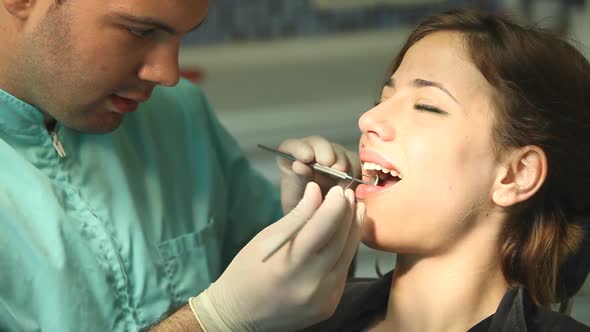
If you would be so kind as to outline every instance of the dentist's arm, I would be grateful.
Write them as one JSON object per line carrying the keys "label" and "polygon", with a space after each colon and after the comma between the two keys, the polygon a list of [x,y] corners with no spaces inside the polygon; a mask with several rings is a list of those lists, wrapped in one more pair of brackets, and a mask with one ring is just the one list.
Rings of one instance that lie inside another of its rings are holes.
{"label": "dentist's arm", "polygon": [[152,332],[204,332],[200,325],[196,319],[188,304],[179,309],[173,314],[153,327],[148,331]]}

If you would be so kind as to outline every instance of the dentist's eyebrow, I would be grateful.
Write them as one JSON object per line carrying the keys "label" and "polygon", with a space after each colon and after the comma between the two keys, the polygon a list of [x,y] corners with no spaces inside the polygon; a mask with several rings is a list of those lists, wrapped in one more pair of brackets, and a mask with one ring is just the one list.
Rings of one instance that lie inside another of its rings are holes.
{"label": "dentist's eyebrow", "polygon": [[449,96],[457,103],[459,103],[457,99],[441,84],[437,82],[420,79],[416,79],[412,82],[412,86],[417,87],[415,88],[430,87],[434,87],[439,89],[445,93]]}
{"label": "dentist's eyebrow", "polygon": [[[148,26],[162,30],[170,34],[175,35],[180,34],[176,29],[169,25],[154,18],[148,17],[138,16],[123,12],[117,12],[109,13],[109,16],[115,19],[120,20],[126,21],[132,23]],[[197,29],[204,21],[199,22],[196,26],[188,31],[193,31]]]}

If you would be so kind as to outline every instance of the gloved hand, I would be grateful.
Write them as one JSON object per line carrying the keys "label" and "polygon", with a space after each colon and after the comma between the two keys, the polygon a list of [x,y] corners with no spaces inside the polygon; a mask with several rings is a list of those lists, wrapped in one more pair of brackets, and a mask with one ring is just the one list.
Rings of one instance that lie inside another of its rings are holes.
{"label": "gloved hand", "polygon": [[[332,315],[342,295],[349,266],[359,243],[361,222],[364,216],[364,206],[360,203],[355,207],[355,200],[352,190],[343,191],[341,187],[334,187],[328,193],[323,202],[319,186],[311,182],[305,190],[304,197],[292,211],[280,220],[264,229],[241,250],[216,282],[197,297],[190,299],[191,305],[201,325],[206,332],[253,331],[291,331],[305,327],[325,319]],[[263,263],[261,259],[302,223],[306,223],[294,239]]]}
{"label": "gloved hand", "polygon": [[[345,187],[350,184],[350,181],[345,181],[314,171],[308,164],[316,162],[322,165],[330,167],[347,173],[357,178],[361,178],[361,168],[357,153],[348,150],[340,145],[330,142],[323,137],[315,136],[311,136],[300,139],[293,139],[285,140],[277,149],[281,151],[293,155],[298,161],[292,162],[283,158],[278,158],[278,164],[281,171],[281,197],[283,212],[288,213],[297,203],[301,198],[307,183],[311,181],[318,183],[324,194],[335,185],[339,185]],[[351,186],[352,190],[357,186],[354,182]]]}

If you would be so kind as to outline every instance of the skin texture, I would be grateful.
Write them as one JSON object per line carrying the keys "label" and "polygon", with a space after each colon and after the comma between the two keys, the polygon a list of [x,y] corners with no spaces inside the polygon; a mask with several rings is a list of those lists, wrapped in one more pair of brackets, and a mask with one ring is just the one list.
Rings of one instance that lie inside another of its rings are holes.
{"label": "skin texture", "polygon": [[[361,116],[358,123],[362,133],[359,145],[361,161],[375,162],[375,153],[395,166],[404,179],[391,187],[366,196],[363,201],[367,209],[362,232],[362,242],[374,248],[398,254],[386,315],[373,326],[373,330],[434,331],[464,331],[494,313],[508,286],[500,270],[497,239],[506,216],[505,208],[527,199],[537,191],[546,173],[546,161],[542,150],[532,146],[508,150],[496,156],[492,135],[494,122],[493,89],[470,60],[461,35],[453,32],[437,32],[427,36],[412,46],[391,78],[395,83],[384,86],[379,104]],[[416,79],[439,83],[444,89],[414,83]],[[374,153],[367,158],[367,151]]]}
{"label": "skin texture", "polygon": [[[0,79],[0,88],[37,107],[43,112],[48,123],[55,120],[70,128],[86,132],[108,132],[117,128],[125,116],[109,102],[109,96],[115,94],[130,99],[141,101],[148,98],[156,85],[173,86],[179,81],[178,64],[178,53],[182,35],[199,25],[207,14],[209,0],[174,0],[170,1],[142,0],[121,1],[117,0],[92,1],[70,0],[61,5],[55,5],[53,0],[4,0],[4,9],[0,17],[0,43],[4,46],[0,54],[0,69],[3,74]],[[173,28],[174,32],[168,32],[150,25],[134,23],[117,17],[119,13],[152,18]]]}

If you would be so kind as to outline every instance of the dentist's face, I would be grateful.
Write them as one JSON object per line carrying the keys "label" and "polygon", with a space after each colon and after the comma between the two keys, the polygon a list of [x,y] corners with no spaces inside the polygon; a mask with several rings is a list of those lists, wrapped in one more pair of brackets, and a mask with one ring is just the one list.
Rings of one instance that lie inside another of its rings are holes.
{"label": "dentist's face", "polygon": [[448,32],[438,32],[427,36],[409,49],[401,64],[382,91],[380,103],[362,115],[358,123],[362,132],[359,149],[364,174],[373,174],[375,167],[391,171],[382,186],[358,186],[357,197],[366,203],[367,213],[363,229],[363,241],[370,246],[389,251],[430,255],[451,249],[454,243],[461,240],[485,213],[480,211],[491,206],[491,188],[498,165],[493,151],[492,130],[493,123],[492,88],[479,71],[470,61],[460,34]]}
{"label": "dentist's face", "polygon": [[68,0],[52,9],[55,0],[38,0],[18,40],[16,47],[19,86],[15,87],[18,96],[41,109],[48,118],[52,118],[71,128],[88,132],[106,132],[117,128],[127,113],[134,111],[141,102],[147,100],[156,85],[173,86],[179,81],[178,56],[181,37],[201,23],[207,14],[209,0],[99,0]]}

